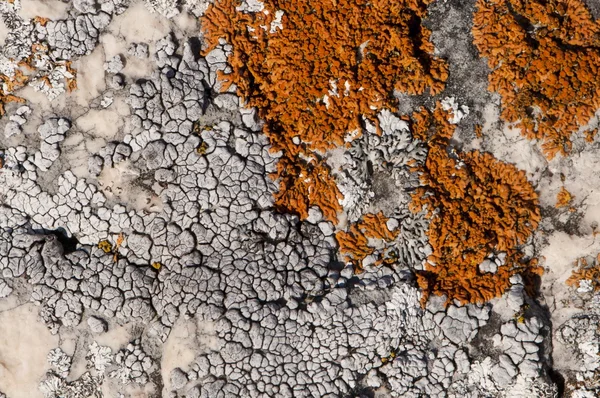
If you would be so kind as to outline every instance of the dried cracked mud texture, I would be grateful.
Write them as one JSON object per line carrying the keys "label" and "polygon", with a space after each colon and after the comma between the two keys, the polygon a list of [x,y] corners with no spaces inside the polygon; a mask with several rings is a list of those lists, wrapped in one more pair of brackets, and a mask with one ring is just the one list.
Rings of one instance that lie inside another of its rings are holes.
{"label": "dried cracked mud texture", "polygon": [[[600,294],[599,267],[600,183],[596,108],[575,118],[568,104],[595,104],[594,95],[581,98],[565,87],[565,99],[541,110],[570,122],[557,134],[570,139],[570,150],[552,155],[544,145],[548,118],[488,86],[499,71],[475,36],[524,34],[523,51],[533,61],[524,68],[534,79],[549,81],[556,65],[535,66],[538,36],[558,37],[557,49],[589,60],[577,69],[584,77],[598,61],[595,46],[563,45],[572,38],[542,30],[577,17],[594,26],[600,4],[591,0],[519,1],[515,0],[429,1],[326,2],[162,0],[78,0],[72,1],[0,0],[0,105],[0,335],[0,396],[5,397],[536,397],[600,397]],[[494,8],[493,20],[517,20],[514,33],[482,27],[478,10]],[[551,22],[524,23],[528,7],[542,6]],[[511,120],[505,109],[523,105],[528,119]],[[528,120],[539,121],[542,130],[526,133]],[[511,57],[502,41],[494,52]],[[365,8],[369,10],[350,18],[342,14]],[[289,92],[285,84],[308,86]],[[300,10],[312,17],[309,27]]]}

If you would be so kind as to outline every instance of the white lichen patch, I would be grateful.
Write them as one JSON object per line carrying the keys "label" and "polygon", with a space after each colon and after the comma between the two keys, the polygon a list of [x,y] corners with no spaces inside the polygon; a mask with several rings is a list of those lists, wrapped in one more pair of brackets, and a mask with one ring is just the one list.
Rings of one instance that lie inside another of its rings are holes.
{"label": "white lichen patch", "polygon": [[468,116],[469,112],[469,108],[465,105],[459,105],[454,97],[447,97],[441,101],[442,109],[449,112],[452,116],[448,121],[453,124],[457,124],[463,120],[464,118]]}

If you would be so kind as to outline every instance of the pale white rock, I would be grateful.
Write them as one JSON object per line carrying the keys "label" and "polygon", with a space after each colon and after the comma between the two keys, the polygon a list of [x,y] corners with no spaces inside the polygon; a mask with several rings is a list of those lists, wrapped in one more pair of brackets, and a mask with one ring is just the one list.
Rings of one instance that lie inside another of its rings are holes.
{"label": "pale white rock", "polygon": [[20,134],[22,131],[20,124],[14,121],[10,121],[5,125],[4,132],[5,136],[8,138]]}
{"label": "pale white rock", "polygon": [[176,390],[178,390],[182,388],[187,384],[188,380],[188,378],[185,372],[183,372],[180,368],[176,368],[171,371],[170,377],[171,387]]}
{"label": "pale white rock", "polygon": [[88,325],[90,329],[93,333],[102,333],[106,332],[108,328],[107,323],[103,319],[92,316],[90,316],[87,321]]}
{"label": "pale white rock", "polygon": [[124,64],[124,60],[122,56],[123,55],[118,54],[109,59],[104,65],[104,69],[109,73],[114,74],[118,73],[122,71],[125,65]]}
{"label": "pale white rock", "polygon": [[243,0],[242,5],[237,7],[236,10],[239,11],[249,13],[254,13],[258,12],[263,11],[264,7],[264,3],[263,3],[258,0]]}
{"label": "pale white rock", "polygon": [[594,290],[593,281],[591,280],[580,280],[579,283],[577,290],[578,293],[589,293],[593,291]]}
{"label": "pale white rock", "polygon": [[149,54],[149,48],[148,44],[144,43],[133,43],[129,46],[128,50],[128,54],[129,54],[141,59],[145,59],[148,58]]}
{"label": "pale white rock", "polygon": [[498,267],[496,263],[489,259],[485,259],[479,266],[479,270],[483,273],[494,273],[496,272]]}
{"label": "pale white rock", "polygon": [[275,15],[273,20],[270,25],[270,28],[269,33],[273,34],[277,32],[277,30],[283,30],[283,26],[282,19],[284,15],[284,11],[280,10],[276,10],[278,11],[275,11]]}

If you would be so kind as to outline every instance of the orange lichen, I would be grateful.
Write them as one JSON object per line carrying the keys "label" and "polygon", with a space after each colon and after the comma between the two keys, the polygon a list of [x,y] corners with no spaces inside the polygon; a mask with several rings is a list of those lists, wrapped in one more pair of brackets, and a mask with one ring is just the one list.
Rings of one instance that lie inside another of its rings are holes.
{"label": "orange lichen", "polygon": [[291,159],[284,157],[279,160],[274,176],[280,179],[280,190],[274,195],[276,207],[283,211],[293,210],[302,219],[308,218],[308,209],[312,206],[319,207],[327,219],[337,223],[337,215],[340,210],[339,202],[343,197],[329,171],[328,167],[324,162],[315,160],[307,161],[299,158]]}
{"label": "orange lichen", "polygon": [[574,265],[578,268],[573,271],[571,276],[567,279],[566,284],[572,287],[579,288],[581,281],[587,280],[591,282],[591,289],[594,291],[600,291],[600,254],[598,254],[595,260],[590,265],[585,258],[580,258],[575,261]]}
{"label": "orange lichen", "polygon": [[[378,239],[390,242],[394,240],[400,231],[390,231],[387,225],[388,218],[381,212],[374,214],[366,214],[356,223],[351,224],[348,231],[338,231],[336,234],[336,239],[340,247],[340,251],[344,257],[345,261],[350,262],[354,265],[355,271],[360,272],[363,268],[363,260],[368,256],[375,253],[375,249],[369,245],[369,239]],[[380,264],[385,260],[380,254],[374,264]]]}
{"label": "orange lichen", "polygon": [[381,239],[385,240],[390,241],[396,238],[399,232],[390,231],[387,225],[389,218],[384,216],[383,212],[380,212],[376,214],[371,213],[363,215],[360,222],[358,223],[359,227],[368,238]]}
{"label": "orange lichen", "polygon": [[[265,121],[263,131],[269,138],[273,151],[282,151],[280,165],[273,177],[280,180],[276,206],[305,218],[309,206],[319,206],[328,219],[334,221],[341,208],[339,201],[341,195],[321,156],[325,151],[343,145],[349,133],[362,131],[363,116],[377,125],[376,113],[382,108],[395,109],[394,89],[414,95],[423,93],[428,89],[433,95],[441,92],[448,74],[446,62],[433,56],[433,46],[429,40],[431,32],[421,24],[431,0],[402,0],[394,2],[387,0],[264,1],[264,10],[260,12],[242,12],[236,8],[242,4],[239,0],[220,0],[209,7],[202,21],[208,46],[204,53],[208,54],[219,45],[219,39],[224,39],[234,47],[228,58],[232,73],[219,73],[222,91],[231,90],[233,84],[247,107],[258,107],[259,116]],[[278,11],[283,13],[281,20],[282,28],[273,26]]]}
{"label": "orange lichen", "polygon": [[[36,70],[35,64],[37,57],[43,56],[47,56],[49,49],[46,45],[39,43],[34,43],[31,47],[32,53],[26,58],[17,63],[17,66],[22,69],[15,69],[14,74],[11,76],[0,74],[0,116],[4,116],[5,112],[5,104],[12,102],[17,102],[22,103],[26,101],[22,98],[11,94],[20,89],[30,82]],[[60,65],[64,65],[67,71],[72,77],[66,79],[67,90],[70,92],[77,88],[76,78],[77,72],[71,65],[71,61],[60,61],[52,62],[53,66]],[[48,87],[52,86],[48,76],[42,76],[37,79],[43,81]]]}
{"label": "orange lichen", "polygon": [[593,129],[585,131],[585,138],[586,142],[591,143],[593,142],[598,132],[598,128],[594,128],[596,129]]}
{"label": "orange lichen", "polygon": [[573,199],[573,197],[569,191],[567,191],[563,186],[557,195],[557,202],[555,206],[557,208],[562,208],[570,205],[570,204]]}
{"label": "orange lichen", "polygon": [[16,102],[23,103],[25,100],[21,98],[11,94],[9,94],[22,87],[27,83],[28,79],[20,70],[16,70],[14,76],[10,77],[0,74],[0,116],[4,116],[5,112],[5,105],[10,102]]}
{"label": "orange lichen", "polygon": [[33,18],[34,23],[37,23],[41,25],[42,26],[46,26],[46,24],[51,20],[45,17],[37,16]]}
{"label": "orange lichen", "polygon": [[71,74],[74,77],[66,79],[67,88],[68,92],[71,92],[77,89],[77,79],[76,81],[77,72],[72,66],[72,61],[65,61],[65,65],[67,72]]}
{"label": "orange lichen", "polygon": [[[523,173],[511,165],[499,161],[489,154],[476,151],[461,153],[448,148],[455,126],[448,122],[448,115],[439,104],[433,113],[426,110],[416,113],[413,118],[413,131],[416,136],[427,143],[429,150],[425,164],[421,169],[421,186],[413,193],[411,207],[413,211],[427,210],[430,221],[428,236],[433,252],[429,257],[424,270],[417,272],[417,282],[423,290],[423,304],[430,294],[445,295],[449,302],[455,299],[462,303],[487,301],[502,294],[510,284],[509,279],[514,274],[524,272],[539,274],[541,270],[534,261],[524,261],[517,247],[526,242],[540,220],[537,195]],[[479,271],[479,265],[491,254],[501,253],[506,253],[504,263],[493,273]]]}
{"label": "orange lichen", "polygon": [[118,251],[120,247],[124,241],[124,236],[122,232],[120,233],[119,233],[115,246],[113,250],[113,261],[116,262],[118,258]]}
{"label": "orange lichen", "polygon": [[474,130],[475,136],[478,138],[482,138],[483,136],[483,129],[482,125],[478,124],[476,126],[475,124]]}
{"label": "orange lichen", "polygon": [[518,123],[527,139],[541,139],[544,153],[550,159],[560,152],[563,156],[570,152],[572,145],[570,136],[588,123],[600,105],[600,81],[597,77],[600,66],[600,23],[594,21],[582,0],[478,0],[473,29],[474,42],[492,70],[489,79],[489,90],[499,92],[503,101],[502,116],[506,121]]}

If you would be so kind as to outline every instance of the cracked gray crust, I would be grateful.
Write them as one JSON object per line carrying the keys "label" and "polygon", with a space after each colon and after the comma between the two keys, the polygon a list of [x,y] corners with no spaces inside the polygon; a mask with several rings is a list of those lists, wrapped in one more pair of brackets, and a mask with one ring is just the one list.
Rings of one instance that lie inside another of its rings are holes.
{"label": "cracked gray crust", "polygon": [[[589,381],[572,396],[586,397],[598,368],[597,325],[598,296],[584,297],[589,315],[570,318],[559,328],[551,324],[544,309],[525,294],[521,277],[513,277],[510,291],[488,305],[444,306],[444,298],[432,298],[424,309],[410,272],[420,268],[431,251],[427,241],[427,218],[409,211],[410,191],[419,184],[418,176],[408,170],[412,161],[424,162],[427,148],[413,138],[406,123],[390,112],[380,112],[381,137],[368,122],[363,137],[353,141],[348,151],[326,155],[345,198],[345,217],[352,222],[369,211],[382,210],[390,217],[389,228],[401,230],[398,239],[376,251],[395,251],[399,261],[394,267],[374,266],[375,257],[364,260],[365,272],[358,275],[338,257],[334,226],[314,207],[305,221],[273,210],[273,195],[278,185],[268,176],[275,168],[279,154],[271,152],[255,109],[244,109],[233,92],[220,93],[216,72],[229,70],[225,60],[232,47],[224,42],[204,58],[197,53],[202,38],[172,22],[189,14],[202,15],[208,1],[146,0],[147,19],[170,28],[157,39],[128,39],[121,51],[108,51],[111,23],[139,4],[116,0],[73,0],[64,17],[44,24],[20,17],[21,0],[0,1],[0,15],[10,31],[0,49],[0,72],[10,75],[34,43],[45,39],[51,51],[39,71],[51,84],[31,84],[51,100],[65,96],[64,69],[48,69],[54,60],[88,61],[98,52],[102,59],[89,75],[102,74],[103,86],[83,106],[68,99],[65,106],[46,106],[37,100],[7,105],[7,114],[0,122],[3,167],[0,171],[0,305],[5,316],[33,301],[40,320],[56,339],[54,348],[31,355],[41,359],[43,373],[31,375],[39,397],[121,397],[137,395],[152,397],[471,397],[558,396],[559,387],[552,375],[552,339],[576,354],[572,379]],[[489,98],[455,91],[447,102],[454,109],[456,123],[473,124],[467,105],[480,115]],[[0,397],[18,396],[18,390],[0,376]],[[436,45],[447,53],[444,25],[433,32]],[[485,271],[494,273],[501,255],[479,266]],[[456,4],[435,6],[456,11]],[[460,53],[451,62],[462,63]]]}

